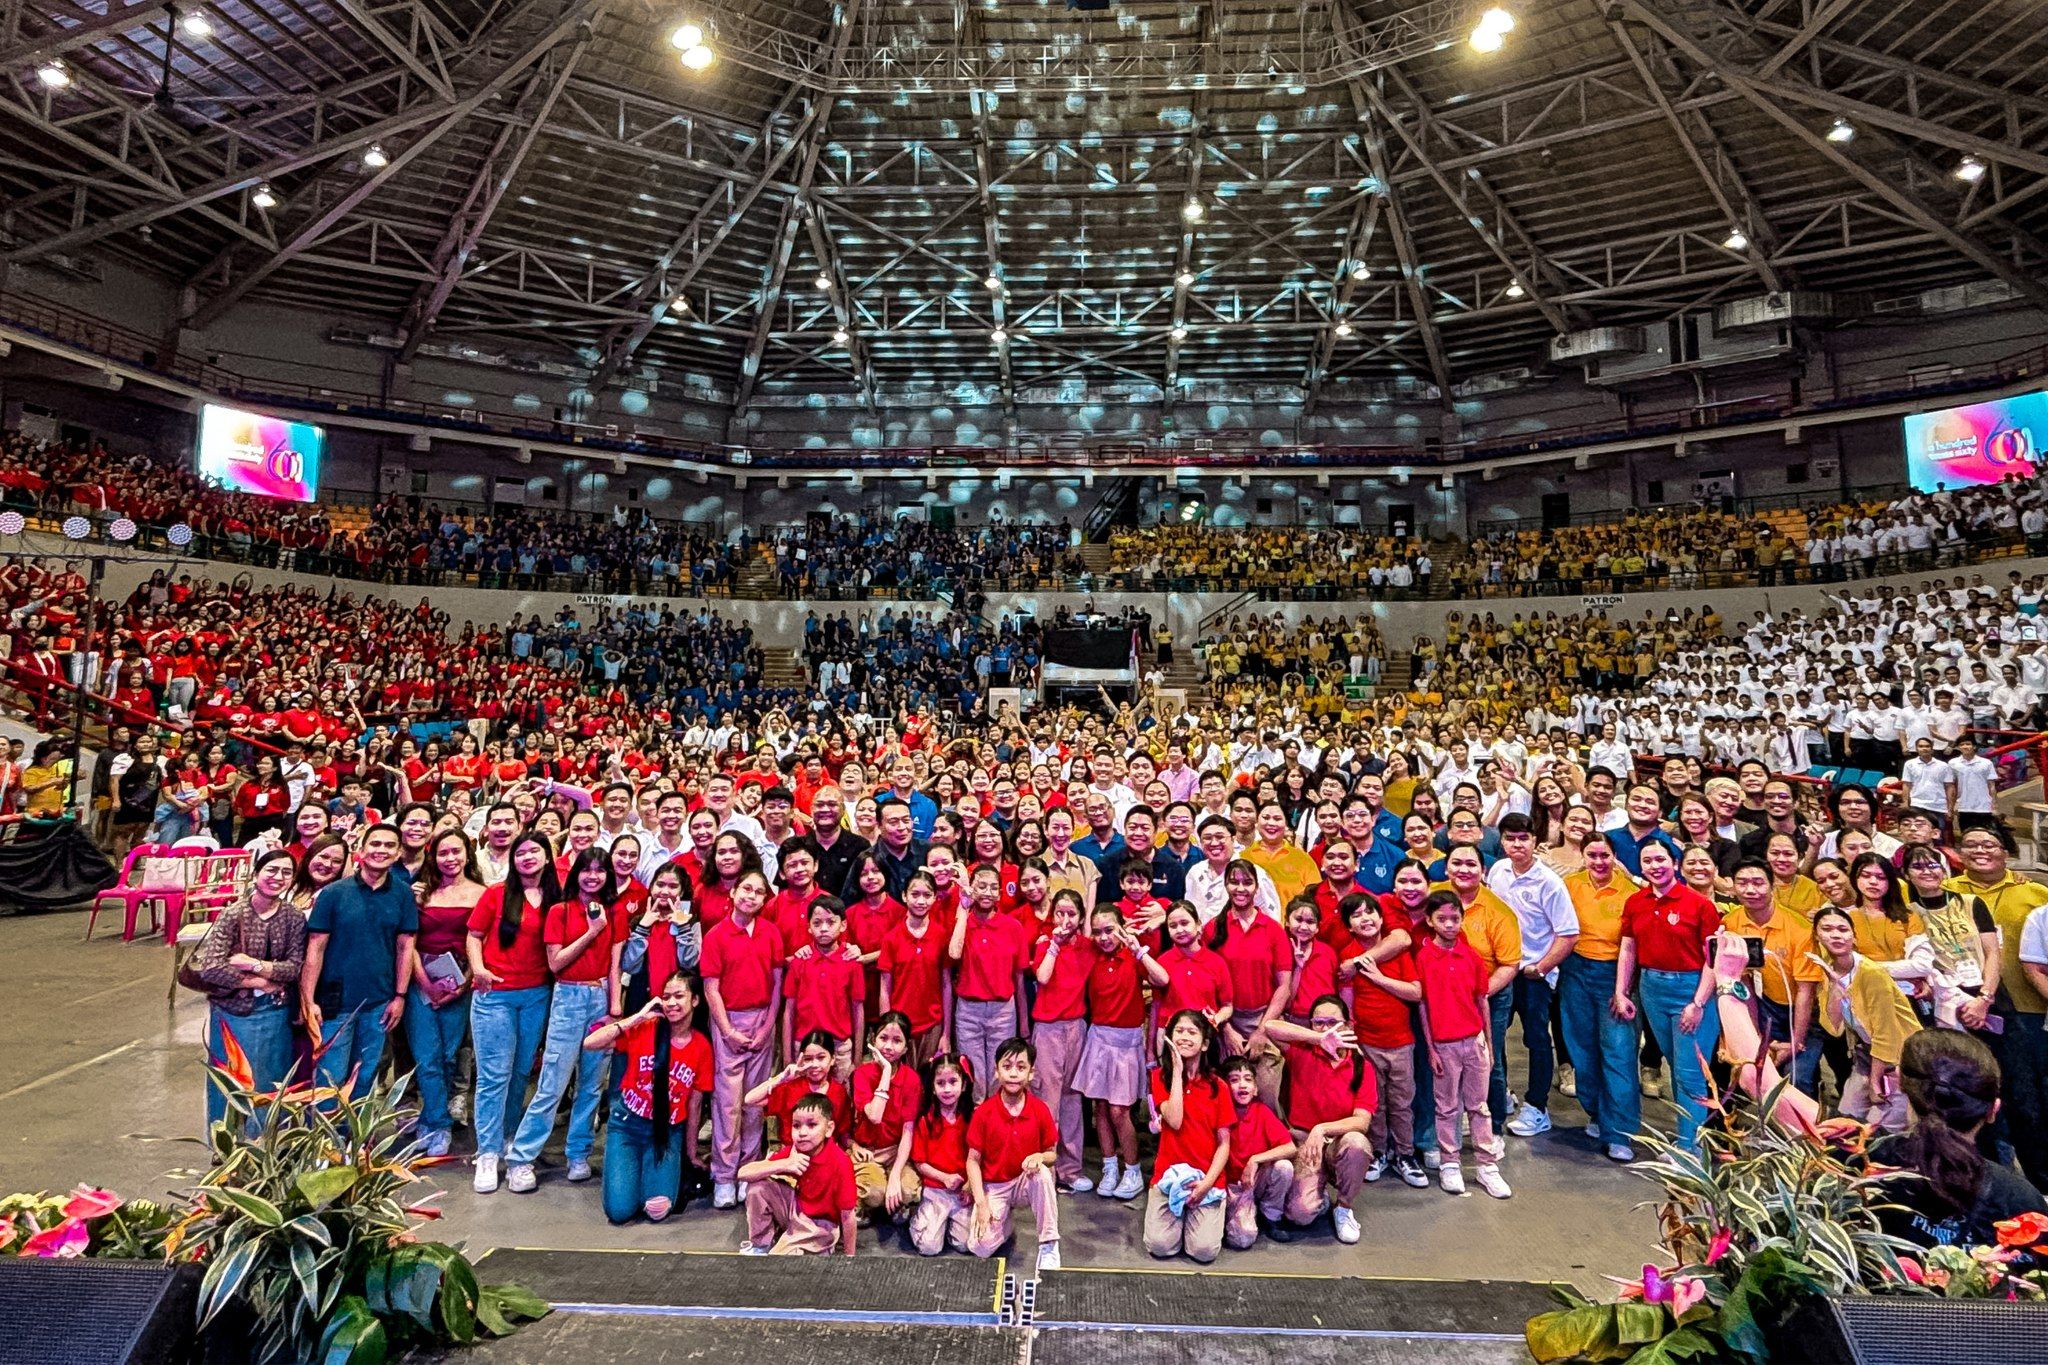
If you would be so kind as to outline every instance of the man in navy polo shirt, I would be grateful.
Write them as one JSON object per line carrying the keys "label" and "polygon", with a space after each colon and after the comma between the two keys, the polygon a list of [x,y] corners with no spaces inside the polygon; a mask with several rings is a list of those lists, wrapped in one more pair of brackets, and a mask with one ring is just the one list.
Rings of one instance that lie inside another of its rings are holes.
{"label": "man in navy polo shirt", "polygon": [[405,1003],[402,980],[419,925],[418,905],[408,883],[391,875],[401,849],[397,827],[387,823],[374,826],[365,834],[355,873],[318,893],[308,918],[306,958],[301,972],[301,1005],[307,1028],[324,1048],[314,1069],[317,1085],[338,1087],[349,1082],[351,1097],[360,1098],[370,1087],[380,1063],[389,1031],[398,1026]]}
{"label": "man in navy polo shirt", "polygon": [[1660,842],[1670,851],[1674,861],[1681,860],[1682,853],[1679,844],[1660,826],[1661,798],[1656,788],[1639,784],[1629,788],[1625,800],[1626,823],[1608,833],[1608,838],[1618,861],[1629,874],[1640,879],[1640,852],[1645,843]]}

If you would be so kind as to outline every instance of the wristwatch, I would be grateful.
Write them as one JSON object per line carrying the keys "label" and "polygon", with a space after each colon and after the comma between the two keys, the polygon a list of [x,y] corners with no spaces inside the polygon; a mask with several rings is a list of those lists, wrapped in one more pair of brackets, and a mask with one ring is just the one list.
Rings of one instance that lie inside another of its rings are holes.
{"label": "wristwatch", "polygon": [[1717,995],[1732,997],[1739,1001],[1747,1002],[1750,998],[1750,992],[1745,982],[1739,979],[1732,982],[1717,982],[1716,989]]}

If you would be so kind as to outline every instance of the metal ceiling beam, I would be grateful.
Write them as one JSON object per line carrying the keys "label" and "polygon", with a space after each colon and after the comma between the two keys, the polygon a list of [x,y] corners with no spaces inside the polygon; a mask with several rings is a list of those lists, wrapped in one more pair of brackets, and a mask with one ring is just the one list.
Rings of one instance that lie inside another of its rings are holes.
{"label": "metal ceiling beam", "polygon": [[1191,274],[1195,248],[1202,222],[1186,218],[1186,206],[1201,203],[1204,165],[1206,160],[1203,139],[1211,124],[1211,89],[1217,66],[1212,54],[1221,36],[1222,17],[1221,0],[1210,0],[1209,5],[1194,14],[1208,40],[1200,43],[1200,79],[1191,103],[1190,140],[1186,145],[1187,173],[1182,188],[1181,216],[1171,294],[1171,319],[1162,392],[1168,410],[1174,405],[1179,390],[1179,371],[1183,339],[1174,335],[1185,326],[1188,304],[1195,282],[1181,283],[1182,275]]}
{"label": "metal ceiling beam", "polygon": [[[983,241],[990,279],[997,281],[997,287],[988,291],[996,329],[1006,329],[1009,280],[1003,268],[998,208],[991,189],[991,146],[993,141],[989,125],[989,93],[977,88],[967,91],[974,131],[973,159],[976,194],[981,213]],[[994,345],[1003,411],[1007,421],[1015,418],[1016,406],[1010,341]],[[982,46],[979,11],[969,0],[954,0],[955,24],[964,45],[971,50]]]}
{"label": "metal ceiling beam", "polygon": [[1769,290],[1784,291],[1787,282],[1772,262],[1778,239],[1762,205],[1748,189],[1727,150],[1704,113],[1695,109],[1683,115],[1674,107],[1658,74],[1622,23],[1610,18],[1607,26],[1640,75],[1646,89],[1652,95],[1700,181],[1731,225],[1741,225],[1750,243],[1743,252],[1757,268]]}
{"label": "metal ceiling beam", "polygon": [[1748,103],[1910,221],[2009,286],[2036,308],[2048,313],[2048,286],[1987,246],[1972,234],[1957,228],[1918,197],[1904,189],[1893,177],[1879,174],[1862,165],[1809,126],[1806,120],[1780,106],[1759,84],[1719,54],[1708,49],[1646,0],[1619,0],[1628,13],[1701,68],[1708,71]]}
{"label": "metal ceiling beam", "polygon": [[775,315],[780,306],[797,238],[801,229],[799,201],[792,199],[784,204],[773,251],[764,280],[759,311],[741,365],[739,386],[735,396],[734,415],[737,419],[749,410],[760,380],[764,357],[774,330]]}
{"label": "metal ceiling beam", "polygon": [[1439,389],[1439,401],[1446,409],[1452,405],[1451,375],[1441,336],[1436,325],[1421,274],[1419,255],[1400,202],[1400,191],[1391,183],[1384,133],[1375,121],[1364,136],[1375,179],[1384,187],[1384,213],[1412,310],[1427,354],[1431,375]]}
{"label": "metal ceiling beam", "polygon": [[[96,14],[82,6],[59,0],[38,0],[35,17],[46,27],[26,40],[19,36],[20,19],[33,12],[24,0],[10,6],[13,35],[8,47],[0,51],[0,70],[33,65],[93,43],[106,36],[122,33],[145,24],[168,7],[164,0],[141,0],[127,5],[113,4],[103,13]],[[58,16],[72,21],[68,27],[54,22]]]}
{"label": "metal ceiling beam", "polygon": [[[1333,320],[1343,320],[1347,315],[1360,284],[1371,282],[1356,280],[1352,268],[1362,265],[1369,267],[1370,245],[1384,209],[1385,199],[1378,195],[1370,195],[1360,200],[1344,238],[1344,254],[1338,262],[1334,285]],[[1302,378],[1304,417],[1313,416],[1339,340],[1333,325],[1318,336],[1313,357]]]}
{"label": "metal ceiling beam", "polygon": [[519,101],[520,107],[534,106],[522,132],[517,123],[507,123],[474,178],[457,213],[451,217],[431,258],[437,273],[433,284],[415,291],[402,316],[400,330],[403,339],[395,360],[408,364],[434,326],[500,204],[545,127],[550,114],[591,44],[587,34],[566,54],[551,76],[543,70],[535,71]]}
{"label": "metal ceiling beam", "polygon": [[326,0],[387,54],[395,58],[415,76],[444,99],[455,99],[455,86],[436,53],[432,63],[418,51],[417,41],[423,31],[416,22],[411,36],[399,34],[387,27],[378,13],[364,0]]}
{"label": "metal ceiling beam", "polygon": [[1756,72],[1759,79],[1768,79],[1796,57],[1815,39],[1846,12],[1862,0],[1823,0],[1806,21]]}

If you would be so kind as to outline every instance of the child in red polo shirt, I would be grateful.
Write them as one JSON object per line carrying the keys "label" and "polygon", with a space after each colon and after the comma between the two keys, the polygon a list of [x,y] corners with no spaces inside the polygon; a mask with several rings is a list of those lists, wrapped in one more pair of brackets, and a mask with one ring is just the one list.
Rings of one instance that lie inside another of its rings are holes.
{"label": "child in red polo shirt", "polygon": [[968,886],[968,903],[952,924],[948,956],[954,964],[953,1045],[968,1058],[978,1095],[991,1094],[996,1052],[1003,1041],[1029,1032],[1023,1013],[1022,975],[1031,965],[1030,944],[1023,926],[1012,916],[1000,912],[1000,875],[994,868],[977,867]]}
{"label": "child in red polo shirt", "polygon": [[1287,1211],[1290,1221],[1306,1226],[1329,1207],[1337,1241],[1349,1245],[1360,1239],[1354,1205],[1372,1157],[1367,1134],[1379,1104],[1377,1077],[1348,1026],[1344,1000],[1331,993],[1314,1002],[1306,1028],[1282,1020],[1272,1026],[1274,1038],[1287,1044],[1288,1123],[1298,1137],[1294,1184]]}
{"label": "child in red polo shirt", "polygon": [[853,1041],[865,1035],[865,973],[858,957],[840,946],[846,920],[842,904],[836,897],[820,895],[811,902],[808,912],[808,949],[793,954],[784,972],[784,1038],[793,1041],[819,1030],[841,1040],[832,1074],[843,1083],[853,1071]]}
{"label": "child in red polo shirt", "polygon": [[741,874],[732,888],[730,913],[705,932],[700,966],[710,1018],[714,1060],[712,1172],[715,1208],[731,1208],[739,1201],[737,1169],[740,1161],[761,1149],[762,1114],[744,1103],[746,1092],[770,1077],[785,953],[778,932],[760,916],[769,899],[767,880],[758,870]]}
{"label": "child in red polo shirt", "polygon": [[1336,993],[1337,987],[1337,957],[1334,949],[1320,938],[1321,910],[1313,895],[1303,894],[1290,903],[1286,916],[1286,929],[1292,953],[1292,973],[1290,995],[1283,1017],[1298,1025],[1305,1025],[1313,1003],[1324,995]]}
{"label": "child in red polo shirt", "polygon": [[1183,901],[1169,908],[1162,932],[1169,946],[1144,963],[1154,991],[1151,1031],[1156,1038],[1165,1021],[1184,1008],[1198,1010],[1219,1030],[1232,1016],[1232,983],[1229,968],[1221,956],[1202,943],[1200,916],[1193,906]]}
{"label": "child in red polo shirt", "polygon": [[948,933],[934,918],[935,890],[931,877],[921,871],[910,878],[904,894],[905,918],[884,937],[878,962],[881,1008],[903,1013],[912,1021],[912,1059],[925,1063],[950,1047],[951,982],[947,967]]}
{"label": "child in red polo shirt", "polygon": [[849,1153],[854,1158],[863,1222],[884,1209],[897,1223],[904,1221],[919,1198],[918,1177],[908,1167],[912,1125],[923,1102],[922,1082],[916,1067],[908,1061],[911,1032],[909,1020],[898,1011],[879,1016],[869,1043],[868,1060],[854,1071],[851,1082],[853,1112]]}
{"label": "child in red polo shirt", "polygon": [[1220,1252],[1225,1232],[1225,1199],[1222,1184],[1230,1152],[1230,1133],[1237,1115],[1216,1073],[1221,1061],[1221,1044],[1211,1023],[1197,1011],[1183,1010],[1170,1018],[1149,1089],[1160,1142],[1144,1213],[1144,1243],[1149,1254],[1162,1260],[1183,1252],[1199,1264],[1210,1264]]}
{"label": "child in red polo shirt", "polygon": [[1377,899],[1362,895],[1349,898],[1346,939],[1340,950],[1338,981],[1351,997],[1351,1025],[1357,1041],[1377,1075],[1382,1104],[1374,1114],[1369,1136],[1375,1156],[1365,1176],[1369,1183],[1381,1179],[1390,1165],[1405,1183],[1420,1189],[1430,1182],[1414,1148],[1415,1064],[1410,1007],[1422,999],[1410,952],[1403,950],[1386,955],[1386,921]]}
{"label": "child in red polo shirt", "polygon": [[996,1089],[975,1111],[967,1130],[967,1184],[972,1205],[967,1238],[968,1251],[986,1259],[1011,1237],[1012,1207],[1018,1201],[1029,1203],[1038,1230],[1038,1270],[1060,1268],[1057,1196],[1053,1172],[1058,1135],[1051,1111],[1029,1090],[1036,1055],[1032,1044],[1024,1038],[1009,1038],[996,1050]]}
{"label": "child in red polo shirt", "polygon": [[[942,1053],[929,1063],[924,1074],[924,1103],[910,1134],[908,1158],[922,1194],[908,1228],[910,1240],[920,1255],[938,1255],[950,1244],[955,1250],[966,1251],[972,1206],[967,1192],[967,1142],[969,1081],[965,1059],[958,1053]],[[892,1182],[903,1177],[892,1172]]]}
{"label": "child in red polo shirt", "polygon": [[857,1197],[853,1163],[834,1140],[833,1104],[822,1094],[806,1094],[791,1109],[788,1141],[768,1158],[743,1165],[737,1174],[747,1189],[748,1254],[826,1254],[836,1249],[848,1257],[855,1254]]}
{"label": "child in red polo shirt", "polygon": [[790,1120],[797,1102],[806,1095],[819,1095],[829,1102],[840,1144],[847,1142],[852,1119],[849,1092],[833,1075],[841,1040],[829,1033],[817,1029],[798,1038],[795,1060],[746,1093],[743,1101],[749,1111],[759,1112],[777,1125],[778,1139],[786,1143],[790,1135]]}
{"label": "child in red polo shirt", "polygon": [[1298,1148],[1285,1124],[1258,1098],[1256,1069],[1248,1057],[1227,1057],[1219,1070],[1236,1115],[1230,1131],[1229,1158],[1225,1168],[1225,1244],[1234,1249],[1248,1249],[1257,1239],[1262,1224],[1275,1242],[1284,1244],[1294,1240],[1283,1215],[1294,1180],[1293,1158]]}
{"label": "child in red polo shirt", "polygon": [[1082,930],[1085,914],[1078,892],[1063,887],[1052,899],[1049,934],[1037,945],[1034,972],[1038,987],[1032,1010],[1033,1026],[1032,1038],[1037,1054],[1032,1090],[1055,1115],[1061,1142],[1054,1175],[1063,1193],[1083,1193],[1094,1187],[1084,1174],[1085,1120],[1081,1093],[1073,1086],[1087,1032],[1087,988],[1097,954],[1093,944]]}
{"label": "child in red polo shirt", "polygon": [[1153,939],[1163,926],[1166,905],[1151,895],[1152,877],[1152,864],[1143,858],[1131,857],[1123,861],[1119,870],[1119,884],[1123,895],[1115,904],[1125,921],[1136,933]]}
{"label": "child in red polo shirt", "polygon": [[1097,906],[1092,913],[1091,926],[1096,953],[1087,988],[1089,1026],[1072,1085],[1082,1095],[1095,1101],[1095,1128],[1103,1155],[1103,1172],[1095,1187],[1099,1197],[1129,1200],[1145,1189],[1144,1172],[1138,1163],[1136,1134],[1130,1108],[1143,1096],[1146,1067],[1144,1036],[1145,1007],[1141,989],[1142,963],[1150,949],[1124,924],[1115,906]]}
{"label": "child in red polo shirt", "polygon": [[1461,1112],[1469,1122],[1479,1181],[1488,1194],[1504,1199],[1512,1193],[1497,1168],[1505,1146],[1494,1132],[1486,1101],[1491,1072],[1488,993],[1490,971],[1463,935],[1464,908],[1454,891],[1434,892],[1424,901],[1424,921],[1429,935],[1414,952],[1434,1081],[1439,1149],[1444,1156],[1438,1179],[1446,1193],[1463,1194],[1464,1182],[1457,1155],[1460,1149],[1459,1120]]}

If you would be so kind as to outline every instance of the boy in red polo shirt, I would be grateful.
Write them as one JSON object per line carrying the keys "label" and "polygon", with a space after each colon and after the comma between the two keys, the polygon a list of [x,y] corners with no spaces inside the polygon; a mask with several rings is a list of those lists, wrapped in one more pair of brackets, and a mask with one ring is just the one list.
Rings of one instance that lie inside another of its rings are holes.
{"label": "boy in red polo shirt", "polygon": [[995,1065],[996,1089],[975,1111],[967,1130],[967,1186],[972,1206],[967,1239],[969,1252],[983,1259],[995,1253],[1011,1236],[1012,1205],[1019,1200],[1029,1203],[1039,1233],[1038,1269],[1060,1268],[1057,1196],[1053,1172],[1058,1135],[1051,1111],[1030,1091],[1036,1052],[1029,1040],[1012,1036],[997,1047]]}
{"label": "boy in red polo shirt", "polygon": [[1276,1244],[1294,1240],[1283,1215],[1294,1178],[1292,1158],[1298,1149],[1285,1124],[1258,1097],[1256,1068],[1249,1058],[1238,1056],[1225,1059],[1218,1072],[1234,1106],[1237,1118],[1230,1130],[1230,1154],[1225,1170],[1226,1211],[1224,1241],[1231,1249],[1249,1249],[1258,1239],[1261,1222]]}
{"label": "boy in red polo shirt", "polygon": [[1422,989],[1422,1009],[1435,1081],[1438,1138],[1443,1159],[1438,1178],[1446,1193],[1463,1194],[1464,1182],[1457,1155],[1460,1149],[1459,1118],[1461,1111],[1469,1121],[1473,1147],[1479,1158],[1476,1176],[1485,1191],[1496,1198],[1508,1198],[1512,1192],[1497,1168],[1505,1146],[1493,1131],[1486,1096],[1491,1075],[1488,992],[1490,972],[1463,935],[1464,909],[1455,892],[1433,892],[1422,905],[1429,937],[1414,951],[1416,974]]}
{"label": "boy in red polo shirt", "polygon": [[845,1151],[832,1140],[834,1124],[831,1100],[813,1093],[798,1100],[791,1113],[789,1141],[766,1159],[742,1165],[737,1176],[747,1187],[748,1254],[826,1254],[836,1249],[848,1257],[855,1254],[857,1201],[854,1169]]}
{"label": "boy in red polo shirt", "polygon": [[855,1041],[865,1036],[865,971],[859,956],[841,949],[841,938],[846,924],[843,904],[828,894],[812,900],[808,913],[809,952],[793,955],[784,971],[784,1035],[787,1047],[794,1053],[796,1042],[814,1031],[824,1031],[840,1041],[834,1060],[833,1077],[843,1084],[849,1081],[853,1070]]}

